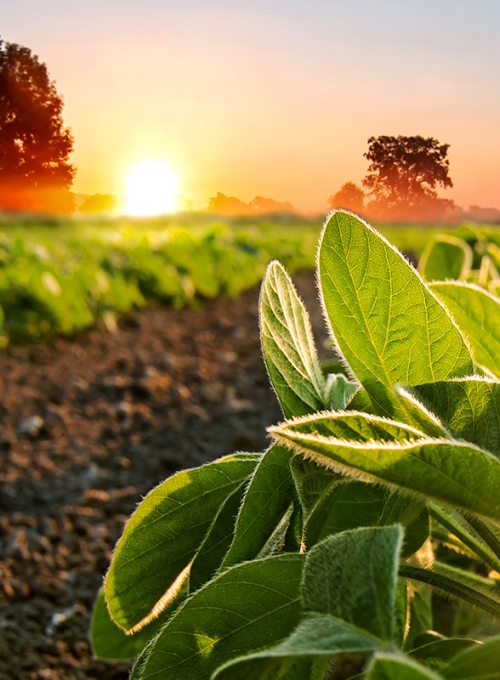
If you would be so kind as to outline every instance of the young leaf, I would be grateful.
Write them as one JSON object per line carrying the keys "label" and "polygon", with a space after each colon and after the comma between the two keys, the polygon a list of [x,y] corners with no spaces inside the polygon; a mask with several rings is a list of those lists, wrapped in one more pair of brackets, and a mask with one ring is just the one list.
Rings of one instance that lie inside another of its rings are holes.
{"label": "young leaf", "polygon": [[270,378],[286,417],[314,412],[325,407],[325,380],[320,367],[308,314],[301,301],[290,278],[280,263],[275,261],[269,265],[262,286],[260,298],[260,332],[263,354]]}
{"label": "young leaf", "polygon": [[395,400],[392,387],[397,383],[413,385],[469,374],[473,371],[470,354],[458,329],[444,307],[422,281],[419,275],[395,248],[371,227],[353,215],[343,211],[335,211],[328,220],[321,237],[318,263],[322,301],[336,341],[353,372],[368,392],[378,413],[389,416],[401,415],[401,407]]}
{"label": "young leaf", "polygon": [[253,474],[245,494],[237,519],[232,543],[221,565],[223,569],[243,561],[255,558],[264,546],[289,508],[294,498],[294,486],[290,468],[291,451],[286,447],[274,445],[263,455]]}
{"label": "young leaf", "polygon": [[307,555],[302,592],[304,609],[337,618],[382,640],[390,641],[393,637],[394,612],[398,565],[403,533],[399,526],[392,527],[362,528],[342,532],[327,539],[313,548]]}
{"label": "young leaf", "polygon": [[[463,441],[425,438],[403,441],[348,441],[324,434],[328,429],[323,414],[318,417],[320,424],[319,431],[315,431],[314,420],[311,416],[268,429],[279,443],[291,446],[298,452],[325,466],[369,482],[378,482],[418,496],[423,500],[434,499],[484,517],[500,521],[500,498],[498,492],[500,485],[500,461],[487,451]],[[402,425],[388,421],[388,428],[404,430]],[[365,416],[369,425],[374,416]]]}
{"label": "young leaf", "polygon": [[297,624],[301,615],[300,584],[305,556],[288,554],[247,563],[230,568],[201,588],[183,604],[139,657],[131,675],[131,680],[147,680],[160,677],[185,678],[208,678],[217,667],[235,656],[275,644],[285,638]]}
{"label": "young leaf", "polygon": [[261,456],[257,454],[234,454],[198,468],[182,471],[172,476],[148,494],[131,517],[116,547],[114,557],[105,581],[105,593],[112,618],[122,628],[127,631],[138,630],[165,607],[173,594],[172,586],[179,587],[188,574],[187,568],[200,546],[222,503],[252,472]]}
{"label": "young leaf", "polygon": [[440,235],[433,241],[429,243],[422,254],[418,268],[420,272],[427,281],[442,281],[446,279],[461,279],[465,278],[471,269],[473,257],[472,251],[469,245],[464,241],[451,236],[444,235]]}
{"label": "young leaf", "polygon": [[470,346],[475,362],[495,376],[500,378],[500,299],[475,285],[459,282],[448,281],[430,284],[430,288],[449,310]]}

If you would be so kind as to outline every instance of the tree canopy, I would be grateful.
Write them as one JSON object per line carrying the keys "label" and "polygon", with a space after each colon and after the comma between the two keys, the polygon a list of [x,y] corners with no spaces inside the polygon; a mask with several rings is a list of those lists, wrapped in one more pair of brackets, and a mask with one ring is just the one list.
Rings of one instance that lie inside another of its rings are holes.
{"label": "tree canopy", "polygon": [[362,189],[354,183],[349,181],[342,185],[341,189],[328,198],[328,204],[331,209],[336,208],[342,208],[350,210],[357,213],[362,213],[364,209],[364,201],[365,195]]}
{"label": "tree canopy", "polygon": [[379,136],[368,139],[368,152],[364,154],[370,163],[363,185],[372,199],[368,205],[368,210],[371,216],[386,219],[441,219],[447,209],[453,206],[453,201],[437,197],[437,187],[446,188],[454,186],[448,174],[449,162],[447,155],[449,145],[439,143],[436,139],[419,136]]}
{"label": "tree canopy", "polygon": [[73,138],[70,130],[64,126],[62,115],[63,102],[56,90],[54,82],[50,80],[47,68],[28,48],[12,43],[5,42],[0,39],[0,210],[25,210],[45,212],[70,212],[73,208],[73,199],[70,189],[76,168],[69,162],[69,156],[73,149]]}

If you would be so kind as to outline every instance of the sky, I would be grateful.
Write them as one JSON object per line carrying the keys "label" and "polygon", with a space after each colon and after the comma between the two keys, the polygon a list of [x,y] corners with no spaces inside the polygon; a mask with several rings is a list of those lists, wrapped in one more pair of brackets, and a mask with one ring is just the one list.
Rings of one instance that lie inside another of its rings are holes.
{"label": "sky", "polygon": [[0,0],[1,39],[29,47],[45,64],[64,102],[63,117],[76,139],[72,159],[78,170],[73,187],[77,193],[123,193],[129,168],[146,159],[166,162],[177,173],[180,192],[201,209],[217,191],[248,201],[259,195],[289,202],[303,212],[326,212],[328,197],[349,180],[359,185],[367,171],[367,139],[379,135],[422,135],[449,144],[450,175],[455,187],[440,193],[465,208],[472,204],[500,208],[500,0],[174,0],[86,0],[85,4],[60,0]]}

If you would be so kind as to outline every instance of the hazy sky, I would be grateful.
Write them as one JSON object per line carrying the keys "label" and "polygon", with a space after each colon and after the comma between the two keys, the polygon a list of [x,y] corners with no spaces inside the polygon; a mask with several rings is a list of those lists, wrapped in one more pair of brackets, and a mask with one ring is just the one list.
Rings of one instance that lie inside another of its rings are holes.
{"label": "hazy sky", "polygon": [[74,161],[78,168],[74,190],[85,193],[121,193],[128,168],[147,157],[167,162],[178,173],[181,192],[202,207],[217,190],[250,201],[256,194],[288,201],[302,210],[325,210],[327,197],[347,181],[360,183],[366,172],[367,137],[383,134],[432,136],[449,145],[450,172],[455,188],[442,193],[466,208],[472,203],[500,208],[500,0],[241,0],[86,0],[85,4],[60,0],[0,0],[2,39],[27,46],[44,61],[64,101],[64,120],[75,136]]}

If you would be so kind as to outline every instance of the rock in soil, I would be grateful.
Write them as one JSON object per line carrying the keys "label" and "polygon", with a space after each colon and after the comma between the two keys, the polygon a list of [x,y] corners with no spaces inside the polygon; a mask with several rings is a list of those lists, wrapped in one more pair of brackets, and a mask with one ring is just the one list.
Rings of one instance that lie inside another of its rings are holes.
{"label": "rock in soil", "polygon": [[[87,636],[92,606],[110,560],[112,549],[127,519],[145,493],[175,471],[238,451],[261,451],[267,446],[266,427],[282,418],[267,379],[258,338],[258,292],[255,288],[235,300],[221,299],[207,301],[198,309],[148,309],[120,318],[116,332],[111,333],[103,324],[71,338],[60,338],[44,344],[7,348],[0,358],[0,680],[126,680],[130,664],[93,660]],[[312,276],[303,274],[295,278],[308,307],[313,306],[313,326],[323,328]],[[323,347],[324,330],[317,343]]]}

